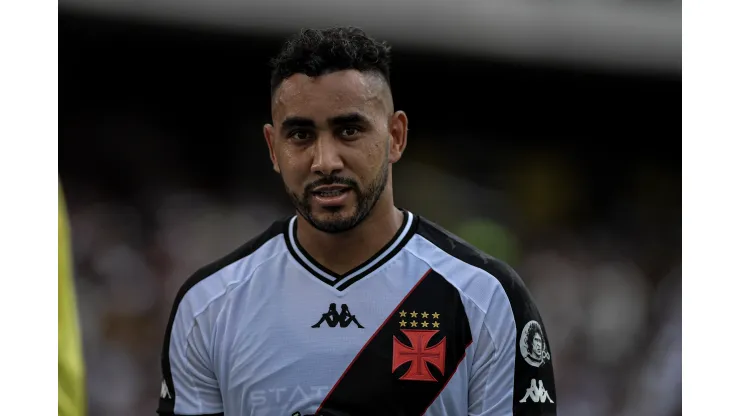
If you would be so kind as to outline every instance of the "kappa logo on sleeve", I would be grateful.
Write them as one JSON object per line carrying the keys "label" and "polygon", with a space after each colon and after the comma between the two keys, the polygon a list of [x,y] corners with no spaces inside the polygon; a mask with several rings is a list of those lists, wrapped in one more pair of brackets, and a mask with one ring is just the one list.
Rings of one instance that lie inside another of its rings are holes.
{"label": "kappa logo on sleeve", "polygon": [[535,403],[546,403],[548,400],[550,403],[554,403],[546,389],[545,389],[542,381],[540,380],[538,385],[536,380],[532,378],[530,387],[528,388],[524,397],[520,401],[520,403],[526,403],[528,398]]}
{"label": "kappa logo on sleeve", "polygon": [[163,380],[162,379],[160,393],[160,398],[165,399],[171,399],[171,396],[167,385],[165,381]]}

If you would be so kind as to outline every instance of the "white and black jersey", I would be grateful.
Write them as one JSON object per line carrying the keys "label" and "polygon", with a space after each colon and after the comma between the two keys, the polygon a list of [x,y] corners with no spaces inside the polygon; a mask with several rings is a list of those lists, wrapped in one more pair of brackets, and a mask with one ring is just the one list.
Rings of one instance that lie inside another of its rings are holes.
{"label": "white and black jersey", "polygon": [[556,415],[556,392],[547,334],[537,309],[522,281],[510,267],[474,248],[430,222],[408,212],[396,236],[370,260],[341,276],[321,266],[301,247],[296,237],[296,217],[275,223],[261,235],[224,258],[197,271],[183,286],[176,297],[166,332],[162,355],[163,378],[158,412],[163,415],[289,416],[298,415],[410,415],[451,416]]}

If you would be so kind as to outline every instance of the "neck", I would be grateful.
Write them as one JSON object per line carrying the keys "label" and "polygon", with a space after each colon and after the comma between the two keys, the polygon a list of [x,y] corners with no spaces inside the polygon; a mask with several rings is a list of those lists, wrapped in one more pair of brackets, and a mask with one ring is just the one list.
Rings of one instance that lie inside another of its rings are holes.
{"label": "neck", "polygon": [[378,201],[373,209],[363,221],[354,228],[345,232],[334,234],[319,231],[309,224],[302,216],[298,214],[297,238],[303,248],[317,261],[322,265],[335,273],[344,274],[361,264],[374,255],[388,243],[398,231],[403,221],[403,213],[394,206],[392,199],[384,195]]}

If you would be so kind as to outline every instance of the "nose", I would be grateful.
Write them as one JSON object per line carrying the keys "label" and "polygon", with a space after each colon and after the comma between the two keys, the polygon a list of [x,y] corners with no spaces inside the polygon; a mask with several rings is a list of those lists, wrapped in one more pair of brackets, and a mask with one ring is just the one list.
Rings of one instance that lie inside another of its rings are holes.
{"label": "nose", "polygon": [[312,172],[324,176],[328,176],[342,170],[344,166],[339,147],[333,137],[321,136],[314,143],[314,151],[313,160],[311,168]]}

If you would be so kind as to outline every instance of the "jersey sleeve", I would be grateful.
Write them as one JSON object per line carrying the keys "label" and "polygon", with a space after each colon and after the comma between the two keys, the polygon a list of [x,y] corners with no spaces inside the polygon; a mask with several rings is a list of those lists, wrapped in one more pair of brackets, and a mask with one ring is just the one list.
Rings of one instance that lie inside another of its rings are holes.
{"label": "jersey sleeve", "polygon": [[507,267],[504,278],[498,279],[501,285],[494,290],[483,319],[474,355],[469,388],[469,416],[512,416],[556,415],[556,395],[553,369],[547,334],[537,307],[527,289],[513,270]]}
{"label": "jersey sleeve", "polygon": [[208,324],[199,321],[192,303],[186,297],[180,301],[176,301],[167,329],[162,354],[162,377],[158,414],[166,416],[179,415],[222,415],[224,411],[221,394],[208,349]]}

